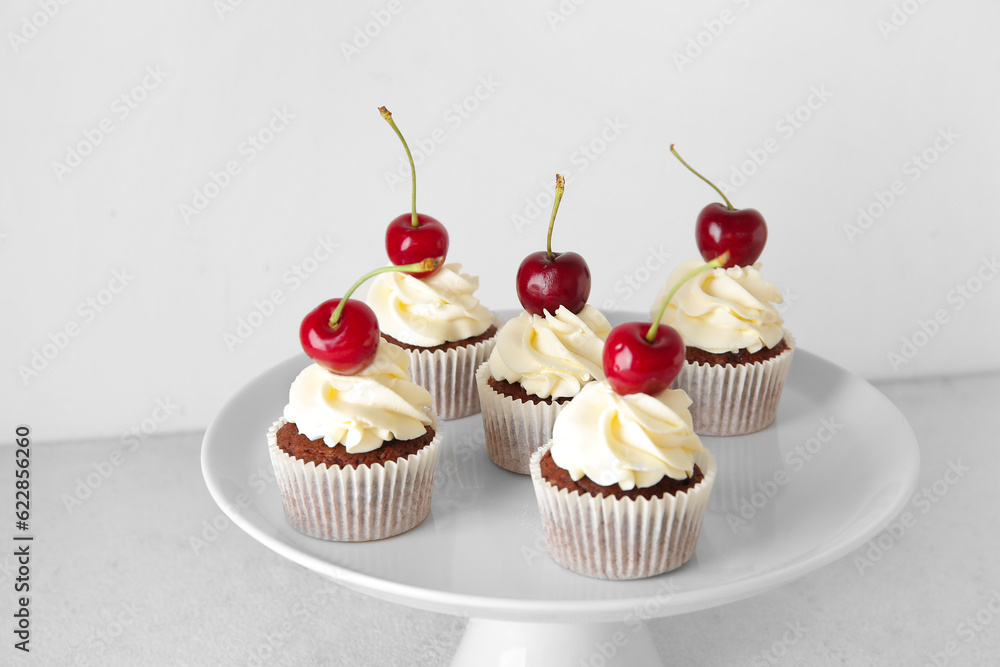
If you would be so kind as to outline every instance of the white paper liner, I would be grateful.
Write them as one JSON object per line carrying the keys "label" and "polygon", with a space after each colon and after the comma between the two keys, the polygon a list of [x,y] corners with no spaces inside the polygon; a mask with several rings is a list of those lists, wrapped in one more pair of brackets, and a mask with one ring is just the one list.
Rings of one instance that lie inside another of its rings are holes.
{"label": "white paper liner", "polygon": [[550,403],[523,401],[500,394],[488,385],[490,374],[488,361],[480,365],[476,373],[485,434],[486,451],[492,461],[506,470],[525,475],[529,474],[529,461],[533,453],[551,438],[555,420],[561,410],[569,402],[560,403],[554,400]]}
{"label": "white paper liner", "polygon": [[490,355],[495,345],[503,321],[494,315],[491,324],[496,327],[496,333],[488,339],[470,345],[442,350],[432,350],[428,349],[414,350],[403,348],[408,354],[410,359],[409,369],[412,381],[428,390],[434,399],[434,407],[440,419],[447,420],[456,419],[477,413],[481,409],[475,379],[476,370]]}
{"label": "white paper liner", "polygon": [[651,577],[678,568],[692,557],[696,548],[702,522],[716,475],[716,463],[708,450],[695,454],[695,462],[703,472],[705,478],[690,490],[657,498],[619,499],[612,496],[599,497],[559,488],[545,480],[541,474],[540,459],[551,447],[550,441],[532,455],[530,464],[533,483],[541,515],[548,553],[554,561],[574,571],[597,578],[617,580]]}
{"label": "white paper liner", "polygon": [[776,357],[752,364],[728,365],[715,365],[685,362],[672,387],[683,389],[692,399],[691,411],[695,433],[700,435],[721,436],[739,435],[756,432],[768,427],[774,422],[783,386],[791,368],[795,342],[790,333],[785,329],[784,338],[788,348]]}
{"label": "white paper liner", "polygon": [[267,432],[268,448],[282,497],[285,514],[290,524],[304,534],[325,540],[356,542],[382,539],[402,533],[420,524],[430,512],[437,452],[441,438],[435,414],[431,414],[435,436],[427,446],[406,458],[381,464],[341,467],[302,461],[284,452],[277,446],[276,433],[287,421],[282,418],[275,422]]}

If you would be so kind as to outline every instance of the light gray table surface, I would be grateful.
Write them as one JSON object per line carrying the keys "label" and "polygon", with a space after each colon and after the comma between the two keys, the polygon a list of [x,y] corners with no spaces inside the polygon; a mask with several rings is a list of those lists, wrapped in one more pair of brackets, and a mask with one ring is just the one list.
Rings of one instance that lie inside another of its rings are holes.
{"label": "light gray table surface", "polygon": [[[14,650],[11,616],[15,608],[13,549],[0,551],[0,615],[6,619],[1,665],[448,665],[466,621],[385,602],[346,589],[276,555],[224,519],[206,489],[200,469],[201,433],[152,437],[128,452],[82,503],[68,503],[80,481],[106,464],[113,451],[123,449],[120,440],[33,445],[31,653]],[[907,527],[883,534],[847,557],[780,588],[731,604],[683,616],[655,619],[649,624],[664,660],[699,665],[1000,665],[1000,444],[994,419],[1000,407],[1000,374],[877,384],[910,421],[920,444],[922,468]],[[0,479],[13,479],[13,450],[0,447]],[[215,521],[223,530],[205,529]]]}

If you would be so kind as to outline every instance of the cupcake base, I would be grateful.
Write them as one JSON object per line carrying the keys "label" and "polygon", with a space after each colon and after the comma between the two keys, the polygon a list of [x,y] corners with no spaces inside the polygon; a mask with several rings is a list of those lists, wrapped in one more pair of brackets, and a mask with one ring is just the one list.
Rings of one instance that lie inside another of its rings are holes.
{"label": "cupcake base", "polygon": [[683,389],[692,399],[691,411],[694,430],[699,435],[720,436],[741,435],[763,430],[774,422],[783,386],[791,367],[795,344],[790,332],[784,331],[784,338],[787,348],[775,357],[753,363],[717,365],[685,362],[672,387]]}
{"label": "cupcake base", "polygon": [[458,345],[451,343],[434,348],[421,348],[407,345],[402,346],[409,356],[411,380],[429,391],[434,401],[434,409],[441,420],[457,419],[480,412],[480,403],[475,380],[476,369],[489,357],[495,345],[502,321],[495,317],[491,325],[494,329],[493,334],[485,339],[480,338],[467,344]]}
{"label": "cupcake base", "polygon": [[652,498],[617,498],[613,495],[599,497],[557,487],[542,477],[540,460],[552,445],[548,443],[532,455],[530,462],[531,475],[541,515],[548,552],[554,561],[567,568],[587,576],[616,580],[644,578],[661,574],[680,567],[694,555],[704,514],[716,475],[716,462],[708,450],[695,454],[695,462],[705,477],[689,490]]}
{"label": "cupcake base", "polygon": [[476,376],[484,427],[486,452],[492,461],[506,470],[521,474],[529,474],[529,461],[533,453],[551,438],[553,425],[564,404],[557,401],[545,402],[522,401],[499,393],[489,386],[490,371],[488,361],[479,366]]}
{"label": "cupcake base", "polygon": [[288,422],[283,418],[273,423],[267,434],[268,449],[281,494],[286,518],[295,529],[309,536],[327,540],[355,542],[383,539],[408,531],[421,523],[430,513],[435,468],[440,437],[436,416],[432,413],[432,427],[436,433],[429,444],[408,457],[371,465],[345,466],[309,463],[285,453],[277,444],[277,431]]}

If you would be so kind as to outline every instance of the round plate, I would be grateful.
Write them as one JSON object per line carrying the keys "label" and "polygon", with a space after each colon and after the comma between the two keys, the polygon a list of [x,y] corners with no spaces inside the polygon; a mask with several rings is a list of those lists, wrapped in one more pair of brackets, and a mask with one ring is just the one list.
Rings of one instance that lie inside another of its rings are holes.
{"label": "round plate", "polygon": [[[899,512],[911,496],[918,475],[919,451],[911,428],[893,404],[867,382],[810,353],[797,348],[775,424],[756,435],[702,439],[718,460],[719,473],[694,558],[678,570],[651,579],[612,582],[589,578],[564,569],[547,556],[531,479],[496,467],[486,456],[480,415],[443,423],[431,516],[423,524],[403,535],[371,543],[334,543],[301,535],[286,522],[267,452],[265,434],[270,424],[281,416],[292,380],[310,361],[303,355],[287,360],[257,377],[227,403],[206,432],[202,452],[203,473],[211,494],[226,514],[253,538],[286,558],[353,588],[384,599],[433,611],[504,620],[551,620],[607,622],[685,613],[734,601],[783,584],[843,556],[878,533]],[[638,313],[612,319],[644,319]]]}

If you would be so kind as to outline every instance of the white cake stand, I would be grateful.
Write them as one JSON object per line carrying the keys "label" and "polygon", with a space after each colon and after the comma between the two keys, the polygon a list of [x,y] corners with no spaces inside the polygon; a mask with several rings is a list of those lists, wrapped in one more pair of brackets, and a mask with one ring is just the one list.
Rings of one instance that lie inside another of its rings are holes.
{"label": "white cake stand", "polygon": [[304,355],[289,359],[256,378],[228,402],[206,432],[202,453],[203,474],[212,496],[234,523],[276,553],[347,586],[379,598],[427,610],[465,616],[470,620],[453,664],[460,667],[662,665],[646,625],[647,619],[686,613],[728,603],[774,588],[838,559],[877,534],[898,513],[911,496],[918,475],[919,453],[912,430],[895,406],[869,383],[799,348],[784,391],[776,425],[754,435],[703,440],[717,458],[719,474],[694,558],[676,571],[645,580],[614,582],[592,579],[564,569],[548,558],[530,478],[501,470],[485,456],[480,416],[444,423],[431,516],[415,530],[384,541],[354,544],[328,542],[299,534],[286,522],[273,476],[264,488],[255,480],[270,468],[264,437],[269,424],[281,415],[291,381],[309,362]]}

